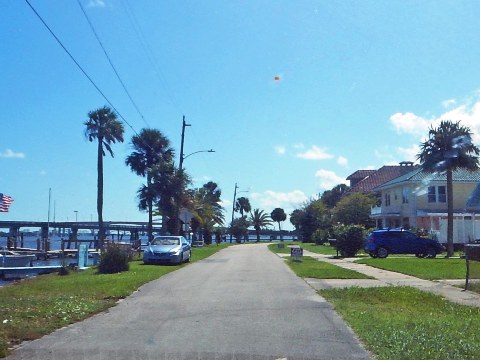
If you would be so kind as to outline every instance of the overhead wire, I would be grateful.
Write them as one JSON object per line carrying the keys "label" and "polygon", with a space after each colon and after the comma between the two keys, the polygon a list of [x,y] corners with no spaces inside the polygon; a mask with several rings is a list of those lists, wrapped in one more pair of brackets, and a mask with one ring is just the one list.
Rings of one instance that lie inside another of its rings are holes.
{"label": "overhead wire", "polygon": [[116,108],[113,104],[98,86],[83,68],[68,50],[63,44],[60,39],[59,39],[41,16],[31,4],[28,0],[24,0],[39,19],[58,43],[68,55],[70,58],[95,88],[118,115],[132,130],[135,134],[139,135],[138,134],[131,124],[130,124]]}
{"label": "overhead wire", "polygon": [[171,91],[168,83],[161,69],[158,65],[158,63],[149,43],[145,36],[141,26],[137,19],[133,10],[127,0],[123,0],[122,4],[124,5],[124,8],[128,18],[140,45],[145,53],[147,58],[152,66],[154,70],[154,72],[170,102],[179,112],[182,112],[180,108],[179,104],[175,96]]}
{"label": "overhead wire", "polygon": [[95,29],[80,0],[76,0],[83,13],[90,27],[96,38],[106,57],[116,76],[123,88],[128,97],[139,115],[148,127],[150,126],[134,100],[128,90],[124,82],[121,78],[111,59],[106,50],[98,34]]}

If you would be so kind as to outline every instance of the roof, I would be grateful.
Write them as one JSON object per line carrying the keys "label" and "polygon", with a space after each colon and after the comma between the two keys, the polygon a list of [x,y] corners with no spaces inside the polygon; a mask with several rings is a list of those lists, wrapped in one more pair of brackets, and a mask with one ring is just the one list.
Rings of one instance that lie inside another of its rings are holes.
{"label": "roof", "polygon": [[376,172],[376,170],[357,170],[352,174],[347,177],[346,180],[359,179],[361,180]]}
{"label": "roof", "polygon": [[[407,166],[403,165],[386,165],[375,171],[375,170],[367,177],[351,187],[348,192],[361,192],[366,193],[378,190],[376,188],[398,177],[410,172],[415,169],[418,169],[419,165],[411,165]],[[355,174],[354,172],[350,177]],[[365,170],[359,170],[360,172]]]}
{"label": "roof", "polygon": [[[375,188],[375,192],[376,191],[401,183],[406,182],[421,182],[425,183],[436,182],[446,182],[446,172],[428,172],[421,169],[423,168],[418,168],[382,184]],[[453,171],[453,182],[480,182],[480,170],[473,171],[469,171],[465,169],[458,169]]]}

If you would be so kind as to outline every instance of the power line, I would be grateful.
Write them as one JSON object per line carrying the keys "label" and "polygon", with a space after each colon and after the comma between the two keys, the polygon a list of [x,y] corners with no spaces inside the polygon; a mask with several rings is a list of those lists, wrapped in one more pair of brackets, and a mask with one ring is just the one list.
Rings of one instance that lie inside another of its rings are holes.
{"label": "power line", "polygon": [[140,25],[132,9],[127,0],[123,0],[122,4],[123,4],[127,15],[131,25],[134,31],[141,46],[154,70],[154,72],[159,81],[162,86],[165,93],[169,99],[172,105],[180,111],[180,108],[178,102],[173,94],[169,89],[168,83],[160,68],[152,50],[147,39],[144,34]]}
{"label": "power line", "polygon": [[78,4],[80,7],[86,19],[89,24],[91,29],[95,36],[107,59],[114,72],[128,97],[138,113],[142,119],[148,127],[150,126],[144,117],[142,113],[130,94],[125,84],[121,78],[112,61],[106,50],[95,29],[84,8],[79,0],[77,0]]}
{"label": "power line", "polygon": [[93,80],[76,60],[73,56],[67,49],[47,24],[41,16],[30,3],[28,0],[24,0],[32,10],[59,44],[84,75],[101,95],[119,116],[132,130],[136,135],[137,133],[130,123],[126,120],[102,91],[96,84]]}

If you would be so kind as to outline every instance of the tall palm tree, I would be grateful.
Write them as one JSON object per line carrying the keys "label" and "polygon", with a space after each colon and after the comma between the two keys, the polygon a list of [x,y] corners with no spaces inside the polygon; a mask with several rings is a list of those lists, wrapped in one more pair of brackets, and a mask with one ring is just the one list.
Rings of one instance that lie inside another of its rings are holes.
{"label": "tall palm tree", "polygon": [[283,221],[285,221],[287,216],[283,209],[281,208],[275,208],[271,213],[270,217],[271,215],[272,220],[278,223],[280,235],[280,238],[283,242],[283,238],[282,236],[280,223]]}
{"label": "tall palm tree", "polygon": [[263,211],[264,210],[254,209],[252,214],[251,212],[251,214],[250,221],[255,230],[257,239],[257,242],[260,242],[260,230],[263,228],[272,224],[270,216]]}
{"label": "tall palm tree", "polygon": [[170,141],[158,129],[142,129],[140,133],[133,136],[131,142],[133,151],[125,160],[126,165],[130,167],[133,172],[142,177],[146,177],[146,186],[142,186],[139,191],[139,209],[148,211],[148,227],[147,229],[149,241],[153,239],[153,205],[156,195],[152,188],[153,169],[163,163],[170,163],[173,161],[174,151],[170,146]]}
{"label": "tall palm tree", "polygon": [[447,182],[447,211],[448,215],[447,226],[447,257],[453,256],[453,171],[457,169],[465,169],[473,172],[479,168],[479,161],[478,156],[480,151],[476,146],[472,144],[472,134],[469,128],[461,125],[460,122],[442,121],[437,129],[432,127],[429,131],[429,138],[420,145],[421,152],[417,156],[423,169],[428,172],[446,172]]}
{"label": "tall palm tree", "polygon": [[116,114],[108,107],[106,106],[103,107],[88,113],[88,120],[83,123],[86,127],[85,132],[85,136],[90,142],[97,141],[97,171],[98,175],[97,180],[97,208],[99,228],[98,238],[99,238],[98,246],[102,249],[105,234],[103,222],[103,158],[106,154],[106,149],[113,159],[114,154],[110,145],[117,142],[123,142],[124,125],[117,118]]}
{"label": "tall palm tree", "polygon": [[244,215],[244,213],[249,213],[251,210],[251,206],[248,198],[244,197],[239,197],[236,201],[235,206],[235,210],[236,212],[240,212],[242,218]]}

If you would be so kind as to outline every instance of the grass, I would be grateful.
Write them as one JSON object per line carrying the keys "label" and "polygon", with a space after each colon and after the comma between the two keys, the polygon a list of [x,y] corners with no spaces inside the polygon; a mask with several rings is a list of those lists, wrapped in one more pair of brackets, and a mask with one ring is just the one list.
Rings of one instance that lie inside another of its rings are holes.
{"label": "grass", "polygon": [[[30,279],[8,286],[0,288],[0,357],[7,356],[9,348],[26,340],[33,340],[64,326],[84,319],[115,305],[118,300],[124,298],[132,293],[144,284],[187,265],[171,266],[143,265],[142,261],[138,260],[130,263],[130,271],[114,274],[97,274],[96,269],[92,268],[79,272],[72,272],[66,276],[60,276],[56,274],[44,275]],[[231,244],[223,244],[218,246],[213,245],[192,249],[192,262],[201,260],[226,247]]]}
{"label": "grass", "polygon": [[480,352],[480,308],[457,305],[445,300],[438,296],[409,287],[385,287],[364,289],[358,288],[320,290],[320,294],[333,304],[334,308],[349,324],[365,345],[379,360],[388,359],[477,359]]}
{"label": "grass", "polygon": [[[269,250],[275,253],[290,254],[290,247],[288,246],[298,245],[302,244],[298,242],[279,242],[277,243],[269,244],[268,246]],[[283,248],[279,247],[279,246],[283,245]]]}
{"label": "grass", "polygon": [[317,245],[313,243],[305,243],[301,244],[301,247],[308,251],[315,253],[326,255],[330,255],[335,256],[337,255],[337,252],[335,248],[329,245]]}
{"label": "grass", "polygon": [[371,279],[371,277],[352,270],[342,268],[338,266],[324,262],[316,260],[308,256],[304,256],[302,261],[297,261],[287,260],[288,265],[299,277],[306,278],[331,279]]}
{"label": "grass", "polygon": [[409,256],[411,257],[389,257],[385,259],[378,259],[370,258],[358,260],[356,262],[379,268],[386,270],[398,272],[428,280],[453,279],[465,279],[466,273],[466,268],[465,259],[451,258],[422,259]]}

